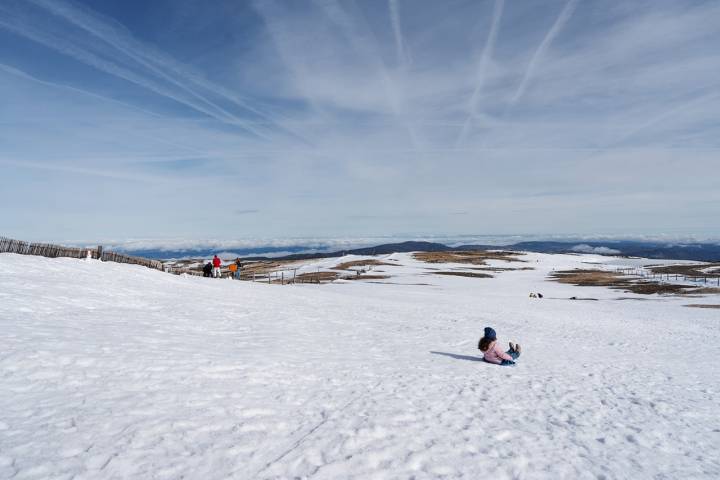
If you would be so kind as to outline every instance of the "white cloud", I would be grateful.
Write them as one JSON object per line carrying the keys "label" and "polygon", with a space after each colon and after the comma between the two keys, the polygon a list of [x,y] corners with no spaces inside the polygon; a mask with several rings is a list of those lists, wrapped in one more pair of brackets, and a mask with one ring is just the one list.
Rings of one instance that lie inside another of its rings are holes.
{"label": "white cloud", "polygon": [[620,254],[621,251],[603,246],[595,247],[585,244],[580,244],[572,247],[571,250],[575,252],[586,253],[600,254],[611,255]]}

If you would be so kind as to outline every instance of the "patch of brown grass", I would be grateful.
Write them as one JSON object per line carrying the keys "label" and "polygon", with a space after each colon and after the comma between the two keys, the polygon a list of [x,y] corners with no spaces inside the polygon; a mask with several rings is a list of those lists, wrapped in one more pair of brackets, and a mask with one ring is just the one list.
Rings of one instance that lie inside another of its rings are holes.
{"label": "patch of brown grass", "polygon": [[516,271],[520,271],[535,270],[535,267],[521,267],[515,268],[493,267],[464,267],[472,270],[483,271],[495,272]]}
{"label": "patch of brown grass", "polygon": [[382,280],[386,279],[391,278],[390,276],[386,275],[357,275],[359,276],[347,277],[344,279],[351,280]]}
{"label": "patch of brown grass", "polygon": [[692,294],[710,295],[715,294],[720,294],[720,288],[710,287],[704,287],[700,288],[696,288],[688,291],[687,293]]}
{"label": "patch of brown grass", "polygon": [[332,270],[347,270],[352,267],[361,266],[400,266],[396,263],[390,263],[372,259],[367,260],[361,260],[344,262],[337,265]]}
{"label": "patch of brown grass", "polygon": [[576,269],[574,270],[558,271],[551,273],[551,278],[560,283],[569,284],[580,286],[617,286],[621,284],[629,283],[629,279],[624,278],[620,273],[598,270],[592,270]]}
{"label": "patch of brown grass", "polygon": [[656,266],[652,266],[648,267],[653,273],[665,275],[680,275],[692,277],[697,277],[716,278],[720,277],[720,269],[712,272],[704,272],[701,270],[711,267],[720,267],[720,263],[704,263],[702,264],[678,265]]}
{"label": "patch of brown grass", "polygon": [[339,275],[335,272],[321,271],[319,272],[307,272],[296,276],[296,283],[325,283],[333,281],[337,279]]}
{"label": "patch of brown grass", "polygon": [[469,272],[447,271],[443,271],[439,272],[433,272],[430,274],[437,275],[456,276],[476,278],[493,278],[493,276],[488,274],[482,273]]}
{"label": "patch of brown grass", "polygon": [[682,294],[686,292],[687,287],[682,285],[657,283],[631,283],[621,288],[623,288],[637,294]]}
{"label": "patch of brown grass", "polygon": [[720,309],[720,304],[689,304],[684,306],[689,307],[696,308],[711,309]]}
{"label": "patch of brown grass", "polygon": [[625,276],[618,272],[598,270],[575,269],[577,270],[555,271],[550,277],[557,282],[579,286],[602,286],[644,295],[655,294],[687,294],[690,287],[682,285],[641,281],[637,279]]}
{"label": "patch of brown grass", "polygon": [[509,262],[525,262],[518,257],[524,255],[518,252],[498,251],[450,251],[446,252],[418,252],[412,255],[417,260],[429,263],[461,263],[477,265],[485,265],[487,260],[503,260]]}

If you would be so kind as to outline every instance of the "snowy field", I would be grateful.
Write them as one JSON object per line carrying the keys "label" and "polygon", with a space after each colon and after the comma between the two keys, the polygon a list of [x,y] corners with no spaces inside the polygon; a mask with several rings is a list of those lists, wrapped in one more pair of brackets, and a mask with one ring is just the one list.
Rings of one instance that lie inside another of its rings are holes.
{"label": "snowy field", "polygon": [[[719,296],[699,298],[642,296],[596,287],[575,287],[545,280],[551,269],[588,268],[588,263],[622,266],[622,259],[593,256],[527,254],[525,263],[489,262],[494,266],[535,268],[497,273],[493,279],[435,276],[432,269],[468,269],[467,265],[422,264],[405,253],[383,258],[400,266],[376,266],[372,273],[392,275],[386,280],[286,286],[172,275],[130,265],[0,254],[0,478],[29,479],[422,478],[720,479],[720,310],[685,308],[688,303],[720,304]],[[496,329],[501,342],[520,341],[524,350],[516,367],[500,367],[478,361],[477,339],[488,324]],[[569,301],[570,296],[598,298],[594,301]],[[545,299],[528,298],[529,292],[543,292]]]}

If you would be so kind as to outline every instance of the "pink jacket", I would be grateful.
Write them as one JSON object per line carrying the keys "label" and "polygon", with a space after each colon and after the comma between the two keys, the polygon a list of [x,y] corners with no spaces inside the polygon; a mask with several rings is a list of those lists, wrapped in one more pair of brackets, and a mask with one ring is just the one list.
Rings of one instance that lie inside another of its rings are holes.
{"label": "pink jacket", "polygon": [[484,352],[484,360],[491,363],[497,364],[501,364],[503,360],[513,360],[512,357],[503,351],[498,344],[497,341],[494,341],[486,352]]}

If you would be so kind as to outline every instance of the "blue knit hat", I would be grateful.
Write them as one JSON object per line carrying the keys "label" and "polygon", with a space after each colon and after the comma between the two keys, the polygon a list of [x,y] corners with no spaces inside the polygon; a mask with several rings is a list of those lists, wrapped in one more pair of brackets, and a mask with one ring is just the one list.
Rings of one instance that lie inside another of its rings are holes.
{"label": "blue knit hat", "polygon": [[486,327],[484,330],[484,337],[490,339],[496,339],[497,337],[496,333],[494,329],[490,327]]}

